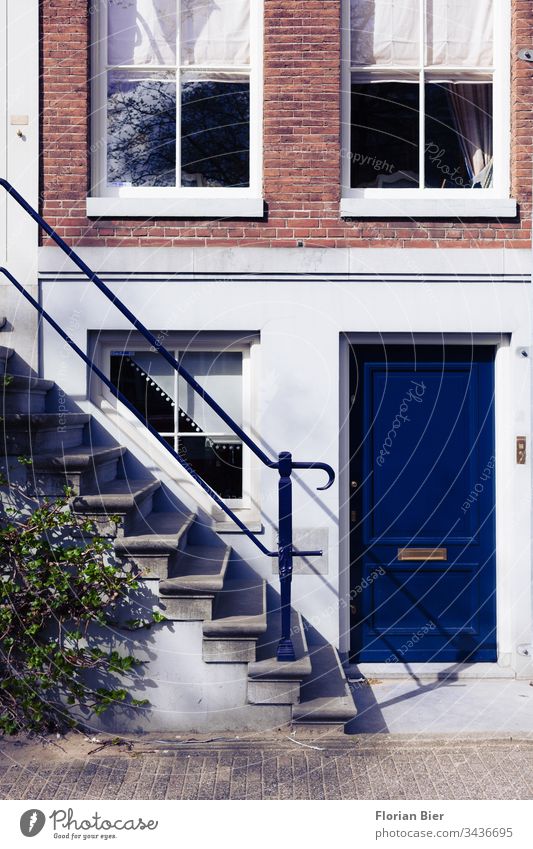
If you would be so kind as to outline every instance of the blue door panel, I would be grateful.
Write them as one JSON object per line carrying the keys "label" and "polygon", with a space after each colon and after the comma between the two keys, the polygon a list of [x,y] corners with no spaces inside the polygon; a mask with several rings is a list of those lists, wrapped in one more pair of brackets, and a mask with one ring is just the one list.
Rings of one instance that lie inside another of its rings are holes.
{"label": "blue door panel", "polygon": [[[469,369],[445,375],[432,373],[431,366],[419,366],[417,386],[423,394],[417,397],[413,390],[411,375],[389,363],[387,367],[368,366],[368,378],[373,381],[370,416],[378,403],[378,411],[367,447],[367,469],[374,468],[369,493],[372,536],[423,536],[430,538],[452,534],[461,535],[465,515],[458,510],[464,493],[468,493],[475,482],[477,451],[475,446],[476,412],[469,386],[472,379]],[[398,498],[402,490],[406,501],[399,510]],[[464,445],[475,445],[470,455],[464,453]],[[411,393],[417,398],[408,405],[405,401]]]}
{"label": "blue door panel", "polygon": [[[494,457],[493,349],[431,346],[375,348],[364,346],[353,350],[352,375],[352,584],[352,652],[355,661],[479,661],[496,660],[494,497],[495,462]],[[402,549],[414,549],[416,560],[402,560]],[[428,550],[440,558],[428,560]]]}
{"label": "blue door panel", "polygon": [[477,611],[479,606],[477,582],[472,568],[458,566],[452,569],[444,569],[440,571],[419,568],[414,575],[391,566],[382,580],[373,584],[372,614],[372,624],[375,631],[394,633],[410,633],[413,627],[419,627],[432,624],[439,629],[441,633],[454,633],[467,627],[470,632],[476,630],[477,613],[472,616],[472,611]]}

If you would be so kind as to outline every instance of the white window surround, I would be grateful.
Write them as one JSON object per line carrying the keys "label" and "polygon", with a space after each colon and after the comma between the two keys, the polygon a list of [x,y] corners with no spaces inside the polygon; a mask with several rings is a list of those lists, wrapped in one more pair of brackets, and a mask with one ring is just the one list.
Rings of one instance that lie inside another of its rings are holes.
{"label": "white window surround", "polygon": [[[242,352],[242,427],[247,434],[253,433],[252,414],[255,406],[252,389],[252,346],[258,344],[258,338],[249,336],[233,343],[227,334],[169,332],[165,336],[163,342],[165,348],[175,355],[179,351],[189,351]],[[150,351],[150,344],[136,332],[123,333],[114,331],[100,334],[98,344],[94,339],[95,349],[92,354],[93,359],[109,378],[111,352],[121,348],[125,350]],[[153,443],[166,459],[166,468],[174,475],[181,470],[181,475],[189,479],[188,473],[180,467],[176,468],[176,462],[173,457],[165,452],[125,406],[115,398],[106,386],[97,379],[91,382],[93,399],[99,406],[102,400],[121,414],[122,418],[138,430],[141,438]],[[249,449],[243,445],[242,465],[243,497],[237,499],[223,498],[224,502],[233,509],[257,515],[259,481],[256,467]],[[221,511],[213,502],[209,501],[213,516],[221,520]],[[214,399],[220,402],[224,407],[224,399]],[[235,527],[229,518],[231,531]],[[198,484],[193,480],[194,487],[199,488]],[[224,513],[222,522],[227,521]]]}
{"label": "white window surround", "polygon": [[101,140],[105,138],[106,118],[106,26],[107,0],[98,0],[93,6],[91,60],[91,100],[91,189],[86,200],[86,209],[88,217],[131,217],[150,218],[154,217],[221,218],[229,217],[262,218],[264,214],[264,203],[262,193],[262,119],[263,59],[263,0],[253,0],[250,4],[250,65],[248,69],[250,82],[250,186],[245,188],[191,187],[108,187],[105,178],[105,145]]}
{"label": "white window surround", "polygon": [[349,155],[351,140],[350,113],[351,81],[351,31],[350,0],[343,0],[342,122],[341,165],[342,195],[340,205],[340,217],[371,218],[504,218],[515,217],[517,213],[517,203],[510,195],[510,0],[494,0],[494,49],[495,63],[493,73],[494,110],[493,115],[493,135],[495,170],[495,182],[491,188],[475,189],[401,189],[368,188],[356,189],[350,187],[350,164]]}

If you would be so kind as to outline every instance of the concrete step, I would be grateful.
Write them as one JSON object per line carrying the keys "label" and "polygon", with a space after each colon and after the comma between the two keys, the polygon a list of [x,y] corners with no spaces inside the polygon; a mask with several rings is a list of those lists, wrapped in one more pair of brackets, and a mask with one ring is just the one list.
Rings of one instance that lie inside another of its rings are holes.
{"label": "concrete step", "polygon": [[179,554],[173,569],[173,575],[159,583],[160,603],[163,611],[168,618],[178,621],[187,621],[211,619],[213,614],[213,604],[216,593],[222,589],[231,551],[230,547],[201,546],[191,545]]}
{"label": "concrete step", "polygon": [[248,580],[230,580],[225,582],[222,590],[217,594],[214,608],[213,619],[203,623],[203,661],[209,663],[255,662],[257,637],[266,632],[267,627],[266,604],[266,582],[258,578]]}
{"label": "concrete step", "polygon": [[345,674],[336,649],[328,644],[318,646],[313,645],[308,648],[312,667],[311,674],[302,681],[300,704],[293,706],[293,723],[300,725],[313,726],[317,725],[341,727],[355,717],[357,712]]}
{"label": "concrete step", "polygon": [[169,576],[170,565],[176,559],[185,546],[189,528],[195,520],[195,514],[176,510],[169,512],[153,512],[144,517],[140,517],[132,528],[131,533],[124,537],[116,539],[114,545],[116,553],[130,565],[136,566],[140,571],[143,578],[156,578],[166,580]]}
{"label": "concrete step", "polygon": [[[75,512],[83,514],[95,522],[99,533],[114,537],[127,535],[141,516],[145,516],[152,511],[152,496],[160,487],[160,481],[153,479],[147,480],[118,479],[104,484],[101,490],[73,497],[71,501],[72,508]],[[121,519],[118,524],[113,520],[114,515]]]}
{"label": "concrete step", "polygon": [[0,381],[2,414],[9,413],[36,413],[45,412],[46,395],[54,385],[54,381],[46,380],[29,375],[5,375]]}
{"label": "concrete step", "polygon": [[1,419],[0,436],[4,441],[6,455],[16,455],[25,454],[29,456],[46,451],[53,451],[60,452],[65,449],[82,445],[84,428],[91,418],[88,414],[78,413],[8,413]]}
{"label": "concrete step", "polygon": [[173,574],[159,585],[160,594],[172,596],[196,592],[215,593],[222,589],[231,549],[226,546],[191,546],[181,553],[175,565]]}
{"label": "concrete step", "polygon": [[300,700],[300,682],[311,674],[312,667],[301,616],[295,611],[291,611],[291,635],[296,657],[295,662],[277,661],[276,654],[280,631],[280,614],[278,610],[269,612],[267,619],[267,631],[258,642],[257,651],[257,661],[249,663],[248,676],[248,701],[253,704],[297,704]]}
{"label": "concrete step", "polygon": [[72,487],[74,496],[96,491],[117,477],[118,465],[126,450],[122,446],[103,447],[80,446],[61,452],[49,452],[33,456],[33,465],[28,468],[28,476],[37,494],[54,496],[62,494],[65,485]]}
{"label": "concrete step", "polygon": [[213,619],[203,624],[203,634],[208,637],[239,636],[257,636],[266,633],[267,627],[266,600],[266,582],[260,578],[244,580],[226,580],[222,589],[217,595]]}

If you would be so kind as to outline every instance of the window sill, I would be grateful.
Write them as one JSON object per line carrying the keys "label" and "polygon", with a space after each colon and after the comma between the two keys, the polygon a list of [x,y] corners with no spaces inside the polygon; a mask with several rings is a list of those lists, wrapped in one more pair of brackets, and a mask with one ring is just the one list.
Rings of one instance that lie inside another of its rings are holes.
{"label": "window sill", "polygon": [[144,219],[162,217],[205,218],[223,218],[228,217],[251,218],[262,218],[264,214],[264,202],[262,197],[218,197],[149,198],[145,197],[87,197],[87,217],[139,217]]}
{"label": "window sill", "polygon": [[[264,534],[264,527],[261,521],[256,518],[251,512],[243,509],[238,509],[233,511],[243,522],[250,531],[256,534]],[[214,527],[215,533],[234,534],[245,534],[235,523],[228,519],[228,521],[216,521]],[[247,514],[250,513],[250,518]]]}
{"label": "window sill", "polygon": [[513,218],[517,215],[517,205],[516,200],[508,198],[407,198],[377,198],[350,197],[341,199],[340,208],[340,217],[371,218]]}

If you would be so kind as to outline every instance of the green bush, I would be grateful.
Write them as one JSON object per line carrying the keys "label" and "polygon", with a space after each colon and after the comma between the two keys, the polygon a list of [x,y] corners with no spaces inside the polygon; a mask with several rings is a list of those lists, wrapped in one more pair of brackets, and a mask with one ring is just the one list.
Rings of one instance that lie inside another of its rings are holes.
{"label": "green bush", "polygon": [[[128,607],[129,596],[138,586],[135,574],[115,564],[110,556],[111,543],[96,534],[94,525],[73,513],[69,506],[70,491],[65,489],[65,497],[37,503],[27,498],[22,487],[0,479],[4,494],[0,519],[0,731],[5,733],[62,731],[80,725],[82,719],[101,713],[118,702],[135,707],[149,702],[130,698],[124,686],[117,686],[118,678],[133,672],[140,662],[133,657],[101,646],[94,626],[118,625],[113,617]],[[136,619],[135,626],[142,627],[152,623]],[[153,620],[162,618],[156,613]]]}

